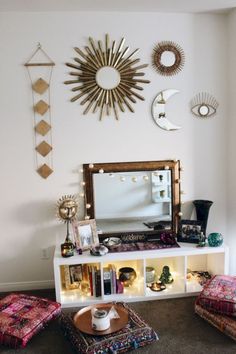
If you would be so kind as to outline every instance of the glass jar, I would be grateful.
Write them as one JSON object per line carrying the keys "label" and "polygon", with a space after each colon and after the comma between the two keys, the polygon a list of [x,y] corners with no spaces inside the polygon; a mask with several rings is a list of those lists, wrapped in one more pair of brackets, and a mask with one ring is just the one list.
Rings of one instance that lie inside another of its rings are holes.
{"label": "glass jar", "polygon": [[146,283],[149,284],[154,282],[155,280],[155,269],[153,267],[149,266],[147,267],[146,268]]}
{"label": "glass jar", "polygon": [[66,242],[62,244],[61,245],[61,256],[64,257],[70,257],[74,255],[74,247],[73,243],[68,241],[69,242]]}
{"label": "glass jar", "polygon": [[223,237],[221,233],[213,232],[215,233],[210,233],[208,236],[207,241],[208,239],[208,245],[211,247],[217,247],[222,245],[223,243]]}

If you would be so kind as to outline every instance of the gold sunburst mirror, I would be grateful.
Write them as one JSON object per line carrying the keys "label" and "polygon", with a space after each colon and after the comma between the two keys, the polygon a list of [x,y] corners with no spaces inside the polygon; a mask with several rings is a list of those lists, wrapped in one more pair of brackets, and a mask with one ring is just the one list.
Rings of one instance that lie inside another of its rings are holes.
{"label": "gold sunburst mirror", "polygon": [[96,44],[93,38],[89,37],[89,46],[85,46],[84,51],[76,47],[74,48],[79,57],[74,58],[75,64],[66,63],[67,66],[76,70],[68,74],[76,78],[65,82],[65,84],[80,84],[72,88],[72,92],[80,92],[70,99],[73,102],[83,97],[83,99],[79,104],[86,105],[83,114],[87,114],[90,110],[94,113],[99,111],[99,117],[101,121],[104,114],[110,115],[112,112],[118,121],[118,111],[125,112],[126,108],[131,112],[135,111],[130,103],[136,103],[136,99],[145,100],[137,91],[143,90],[142,84],[150,83],[151,81],[140,78],[146,74],[139,71],[149,65],[145,64],[134,66],[141,61],[134,57],[138,50],[136,49],[127,56],[130,47],[123,48],[125,40],[123,37],[117,47],[115,40],[110,43],[108,34],[105,35],[105,45],[100,39]]}

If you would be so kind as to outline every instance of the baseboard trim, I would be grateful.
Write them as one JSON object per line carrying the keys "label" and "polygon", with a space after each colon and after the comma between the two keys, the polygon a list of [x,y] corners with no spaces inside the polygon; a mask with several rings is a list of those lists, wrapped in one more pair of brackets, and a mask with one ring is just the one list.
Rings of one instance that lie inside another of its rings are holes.
{"label": "baseboard trim", "polygon": [[54,288],[55,286],[54,280],[46,280],[42,281],[37,281],[25,282],[5,283],[0,283],[0,292],[19,291],[29,290],[46,289]]}

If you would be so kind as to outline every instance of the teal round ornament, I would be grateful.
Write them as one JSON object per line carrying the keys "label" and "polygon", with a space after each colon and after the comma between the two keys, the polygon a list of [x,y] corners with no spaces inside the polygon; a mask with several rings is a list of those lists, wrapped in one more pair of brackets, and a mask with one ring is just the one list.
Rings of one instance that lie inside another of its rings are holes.
{"label": "teal round ornament", "polygon": [[211,233],[209,234],[207,240],[208,238],[208,243],[210,247],[217,247],[222,245],[223,243],[223,237],[221,233],[214,232],[216,233]]}

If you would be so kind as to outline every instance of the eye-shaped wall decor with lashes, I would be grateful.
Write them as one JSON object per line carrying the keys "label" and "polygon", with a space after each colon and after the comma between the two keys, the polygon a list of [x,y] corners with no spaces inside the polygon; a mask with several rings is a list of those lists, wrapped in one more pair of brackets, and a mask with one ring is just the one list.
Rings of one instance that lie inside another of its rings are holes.
{"label": "eye-shaped wall decor with lashes", "polygon": [[203,92],[198,94],[190,101],[191,111],[196,117],[205,118],[213,117],[216,113],[217,109],[219,105],[215,98],[211,95],[207,93]]}

